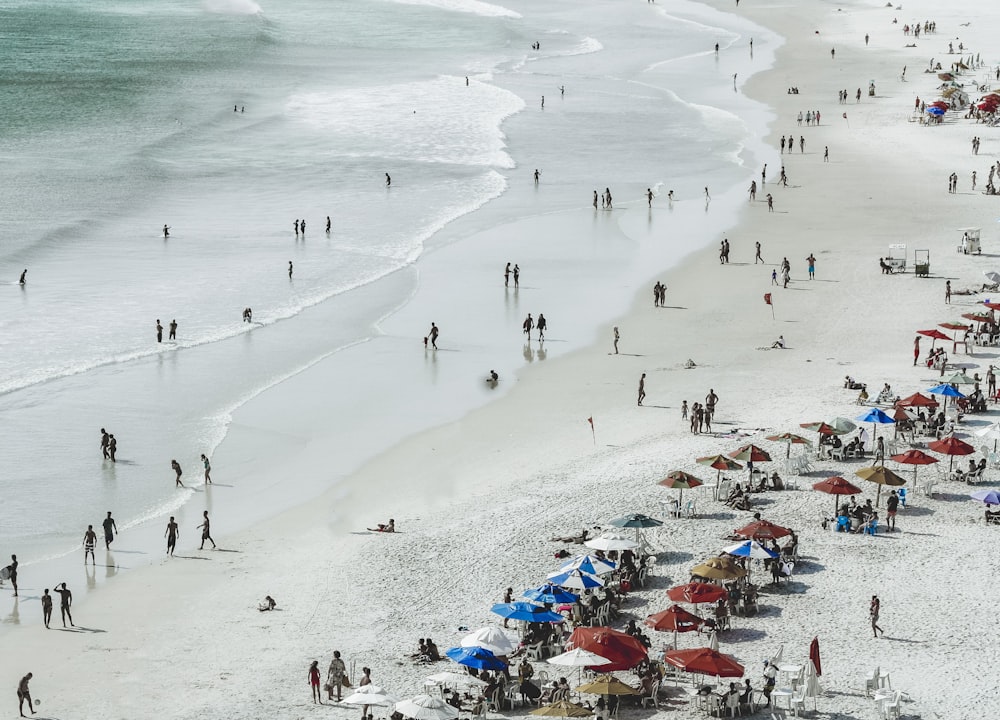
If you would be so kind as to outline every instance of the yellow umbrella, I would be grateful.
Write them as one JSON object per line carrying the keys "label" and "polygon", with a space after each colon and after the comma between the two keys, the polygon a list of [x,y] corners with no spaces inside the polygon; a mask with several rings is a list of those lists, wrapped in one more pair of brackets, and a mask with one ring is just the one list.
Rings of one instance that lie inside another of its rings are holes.
{"label": "yellow umbrella", "polygon": [[897,486],[902,486],[906,484],[906,480],[884,466],[871,466],[860,469],[854,473],[864,480],[878,484],[879,485],[875,506],[878,507],[882,485]]}
{"label": "yellow umbrella", "polygon": [[742,568],[732,561],[728,559],[720,557],[712,557],[691,569],[691,574],[704,578],[716,580],[730,580],[747,575],[747,571]]}
{"label": "yellow umbrella", "polygon": [[529,714],[541,716],[568,718],[586,717],[593,714],[590,710],[578,704],[572,703],[567,700],[561,700],[533,710]]}
{"label": "yellow umbrella", "polygon": [[592,682],[580,686],[575,689],[579,692],[598,695],[636,695],[640,694],[637,690],[626,684],[613,675],[605,673]]}

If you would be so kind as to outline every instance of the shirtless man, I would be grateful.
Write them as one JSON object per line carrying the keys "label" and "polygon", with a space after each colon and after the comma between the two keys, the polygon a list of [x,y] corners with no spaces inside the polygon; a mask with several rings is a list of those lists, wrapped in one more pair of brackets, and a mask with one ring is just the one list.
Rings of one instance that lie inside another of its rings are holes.
{"label": "shirtless man", "polygon": [[182,471],[181,467],[176,459],[172,459],[171,466],[174,471],[176,475],[175,482],[175,487],[185,487],[181,481]]}
{"label": "shirtless man", "polygon": [[395,531],[394,519],[390,518],[387,524],[383,524],[379,523],[376,528],[367,528],[369,531],[376,532],[394,533]]}
{"label": "shirtless man", "polygon": [[17,695],[19,702],[19,712],[21,717],[26,717],[23,712],[23,703],[27,701],[31,714],[35,714],[28,684],[34,675],[29,672],[19,680],[17,691]]}
{"label": "shirtless man", "polygon": [[109,459],[110,455],[108,449],[110,439],[109,435],[105,429],[101,427],[101,448],[104,459]]}
{"label": "shirtless man", "polygon": [[179,535],[179,527],[175,520],[174,516],[171,516],[165,531],[165,536],[167,539],[167,554],[173,556],[177,539]]}
{"label": "shirtless man", "polygon": [[430,331],[428,337],[432,346],[435,350],[437,349],[436,342],[439,332],[438,328],[434,322],[432,322],[431,330]]}
{"label": "shirtless man", "polygon": [[171,340],[176,340],[177,323],[175,319],[172,319],[168,326],[169,330],[168,339]]}
{"label": "shirtless man", "polygon": [[619,330],[616,325],[613,330],[614,346],[614,353],[619,354],[618,344],[620,337]]}
{"label": "shirtless man", "polygon": [[46,629],[49,629],[53,606],[52,597],[48,588],[45,588],[41,600],[43,612],[43,621]]}
{"label": "shirtless man", "polygon": [[642,402],[646,395],[644,387],[646,373],[642,373],[639,383],[638,392],[638,400],[637,405],[642,407]]}
{"label": "shirtless man", "polygon": [[85,565],[89,553],[92,562],[96,567],[96,562],[94,558],[94,551],[97,539],[97,537],[92,525],[88,525],[88,529],[85,533],[83,540],[83,544],[85,551]]}
{"label": "shirtless man", "polygon": [[522,325],[523,332],[527,335],[530,343],[531,332],[534,327],[534,321],[530,313],[524,321]]}
{"label": "shirtless man", "polygon": [[59,585],[54,588],[54,592],[60,594],[61,598],[61,604],[60,604],[62,619],[64,627],[66,627],[66,619],[69,619],[70,626],[74,626],[70,610],[72,603],[72,593],[67,587],[65,583],[61,583],[61,589]]}
{"label": "shirtless man", "polygon": [[[511,271],[511,263],[507,262],[505,267],[504,274],[504,286],[509,288],[509,278]],[[596,191],[595,193],[595,203],[596,201]]]}
{"label": "shirtless man", "polygon": [[652,200],[653,198],[653,194],[650,188],[647,188],[647,189],[646,193],[648,202],[648,206],[651,207]]}
{"label": "shirtless man", "polygon": [[204,520],[202,524],[197,527],[202,530],[202,538],[201,545],[199,549],[203,549],[205,540],[212,542],[213,549],[215,549],[216,545],[210,534],[210,522],[207,510],[202,512]]}
{"label": "shirtless man", "polygon": [[112,517],[111,511],[107,511],[107,516],[103,522],[103,526],[105,537],[106,549],[110,549],[110,544],[114,539],[114,535],[118,532],[115,521]]}
{"label": "shirtless man", "polygon": [[156,321],[156,332],[157,342],[160,343],[162,342],[163,326],[158,318]]}

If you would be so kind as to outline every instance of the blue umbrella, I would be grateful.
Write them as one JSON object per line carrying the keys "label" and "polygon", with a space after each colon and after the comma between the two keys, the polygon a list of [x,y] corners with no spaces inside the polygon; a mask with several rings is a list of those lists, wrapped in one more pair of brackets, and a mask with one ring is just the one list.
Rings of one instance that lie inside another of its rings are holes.
{"label": "blue umbrella", "polygon": [[523,597],[533,601],[549,604],[562,603],[572,603],[578,600],[579,596],[550,583],[546,583],[536,588],[528,589],[523,593]]}
{"label": "blue umbrella", "polygon": [[475,647],[456,647],[447,650],[445,654],[454,661],[462,665],[482,670],[505,670],[506,664],[495,656],[492,652],[483,648],[477,646]]}
{"label": "blue umbrella", "polygon": [[926,112],[931,115],[940,116],[944,114],[945,110],[939,107],[934,106],[926,108]]}
{"label": "blue umbrella", "polygon": [[598,577],[577,569],[568,571],[560,571],[549,575],[548,580],[553,584],[563,587],[578,589],[590,589],[604,585],[604,581]]}
{"label": "blue umbrella", "polygon": [[537,605],[527,602],[497,603],[491,608],[492,612],[508,619],[532,622],[561,622],[565,619],[559,614]]}
{"label": "blue umbrella", "polygon": [[[955,398],[964,398],[967,396],[949,384],[945,383],[926,390],[928,392],[934,395],[940,395],[946,398],[950,397]],[[944,405],[942,408],[943,413],[946,409],[947,403],[947,398]]]}
{"label": "blue umbrella", "polygon": [[748,540],[725,548],[722,552],[732,556],[757,559],[775,559],[781,556],[780,554],[766,548],[753,540]]}
{"label": "blue umbrella", "polygon": [[592,575],[600,575],[609,573],[614,571],[616,567],[616,563],[610,560],[587,554],[575,557],[560,566],[560,570],[567,571],[578,569]]}
{"label": "blue umbrella", "polygon": [[877,424],[881,424],[896,423],[895,419],[887,414],[879,408],[871,408],[864,414],[855,419],[861,422],[869,422],[873,423],[873,448],[877,437]]}
{"label": "blue umbrella", "polygon": [[1000,505],[1000,491],[993,489],[981,489],[970,494],[971,498],[987,504]]}

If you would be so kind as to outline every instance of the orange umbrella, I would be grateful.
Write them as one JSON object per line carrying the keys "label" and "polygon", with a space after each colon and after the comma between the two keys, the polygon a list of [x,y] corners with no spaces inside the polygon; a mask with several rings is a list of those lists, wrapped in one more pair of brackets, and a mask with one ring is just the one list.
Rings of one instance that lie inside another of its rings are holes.
{"label": "orange umbrella", "polygon": [[684,471],[678,470],[674,470],[662,480],[657,483],[662,486],[675,489],[679,489],[680,492],[678,501],[679,505],[682,504],[683,489],[691,489],[703,485],[703,482],[698,478]]}
{"label": "orange umbrella", "polygon": [[904,464],[909,464],[914,466],[914,474],[913,489],[916,490],[917,484],[917,471],[919,465],[927,465],[937,463],[938,459],[918,449],[912,449],[903,453],[890,456],[890,459],[896,462]]}
{"label": "orange umbrella", "polygon": [[918,392],[911,395],[896,402],[896,406],[913,407],[936,407],[939,403],[933,398],[925,396]]}
{"label": "orange umbrella", "polygon": [[721,478],[722,470],[733,470],[742,469],[742,465],[722,455],[715,455],[699,458],[695,462],[718,470],[717,481]]}

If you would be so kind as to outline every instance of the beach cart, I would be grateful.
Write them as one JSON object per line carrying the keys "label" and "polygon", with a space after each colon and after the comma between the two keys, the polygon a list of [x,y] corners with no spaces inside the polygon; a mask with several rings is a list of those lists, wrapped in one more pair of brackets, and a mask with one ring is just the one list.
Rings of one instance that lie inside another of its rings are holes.
{"label": "beach cart", "polygon": [[898,243],[889,245],[889,251],[885,259],[885,264],[892,268],[893,273],[904,273],[906,269],[907,245]]}
{"label": "beach cart", "polygon": [[962,232],[962,239],[956,249],[959,252],[965,254],[981,254],[981,246],[980,237],[981,229],[977,227],[970,227],[968,228],[960,228],[958,232]]}
{"label": "beach cart", "polygon": [[915,250],[915,255],[914,266],[915,274],[919,277],[927,277],[929,274],[930,263],[929,262],[929,250]]}

